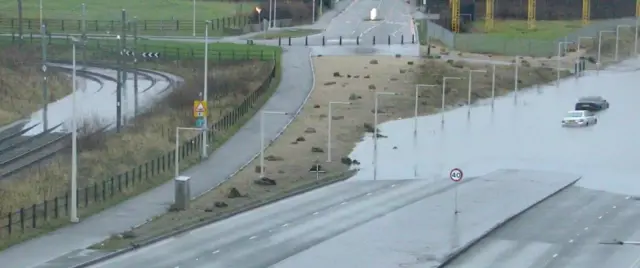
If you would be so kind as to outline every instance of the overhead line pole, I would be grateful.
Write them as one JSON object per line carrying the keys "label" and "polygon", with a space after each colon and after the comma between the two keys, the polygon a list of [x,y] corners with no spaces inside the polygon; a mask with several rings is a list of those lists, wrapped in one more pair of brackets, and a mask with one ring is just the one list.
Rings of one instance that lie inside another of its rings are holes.
{"label": "overhead line pole", "polygon": [[[125,57],[122,62],[121,70],[122,74],[122,104],[124,111],[122,115],[123,119],[123,124],[126,125],[128,121],[129,111],[127,81],[128,81],[127,74],[127,60]],[[122,19],[121,48],[120,52],[126,49],[127,21],[126,10],[123,9],[122,14]]]}

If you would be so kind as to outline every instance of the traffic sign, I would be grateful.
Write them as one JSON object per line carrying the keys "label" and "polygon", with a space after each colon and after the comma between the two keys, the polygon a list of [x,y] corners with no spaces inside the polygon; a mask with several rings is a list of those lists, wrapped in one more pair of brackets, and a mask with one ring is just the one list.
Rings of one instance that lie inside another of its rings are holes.
{"label": "traffic sign", "polygon": [[46,64],[43,64],[41,68],[42,71],[45,72],[46,72],[47,68]]}
{"label": "traffic sign", "polygon": [[203,101],[197,100],[195,100],[194,103],[193,107],[193,111],[194,117],[198,118],[199,117],[206,117],[208,112],[207,105],[207,103]]}
{"label": "traffic sign", "polygon": [[462,180],[463,178],[463,173],[461,169],[457,168],[453,168],[450,172],[450,179],[455,182],[458,182]]}
{"label": "traffic sign", "polygon": [[203,127],[204,125],[204,117],[197,117],[196,122],[196,127],[199,128]]}

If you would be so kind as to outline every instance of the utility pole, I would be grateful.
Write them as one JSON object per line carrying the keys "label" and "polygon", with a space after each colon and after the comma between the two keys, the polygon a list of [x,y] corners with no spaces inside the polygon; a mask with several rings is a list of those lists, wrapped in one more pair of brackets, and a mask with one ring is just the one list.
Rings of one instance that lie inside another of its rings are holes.
{"label": "utility pole", "polygon": [[[117,132],[120,132],[122,123],[121,121],[122,117],[122,106],[121,99],[122,89],[121,68],[120,68],[122,65],[121,61],[123,60],[123,56],[121,55],[116,55],[117,59],[117,89],[116,96],[117,94],[116,101],[116,122]],[[123,51],[122,44],[119,39],[118,42],[118,51],[116,53],[120,54]],[[125,10],[123,8],[122,13],[123,18],[124,16]]]}
{"label": "utility pole", "polygon": [[[128,82],[127,75],[127,60],[128,59],[124,58],[121,63],[122,81],[123,79],[122,86],[122,105],[124,109],[123,118],[123,124],[126,125],[128,120],[129,108],[128,103],[127,80]],[[122,14],[122,21],[121,44],[121,51],[124,51],[126,49],[127,19],[126,14],[126,10],[123,9]]]}
{"label": "utility pole", "polygon": [[18,2],[18,12],[19,36],[19,43],[20,47],[22,45],[23,37],[23,11],[22,0],[17,0]]}
{"label": "utility pole", "polygon": [[46,33],[46,26],[43,24],[41,24],[41,39],[42,61],[42,65],[41,69],[43,73],[42,91],[43,97],[43,112],[42,116],[43,120],[43,132],[48,130],[48,103],[49,101],[47,83],[47,68],[46,64],[47,60],[47,56]]}
{"label": "utility pole", "polygon": [[83,69],[86,68],[87,64],[86,60],[86,43],[87,39],[86,34],[86,7],[85,3],[82,3],[82,34],[81,38],[83,42],[82,50]]}
{"label": "utility pole", "polygon": [[134,117],[138,115],[138,83],[137,62],[137,18],[138,17],[134,16],[133,25],[133,49],[134,63],[133,61],[134,67]]}

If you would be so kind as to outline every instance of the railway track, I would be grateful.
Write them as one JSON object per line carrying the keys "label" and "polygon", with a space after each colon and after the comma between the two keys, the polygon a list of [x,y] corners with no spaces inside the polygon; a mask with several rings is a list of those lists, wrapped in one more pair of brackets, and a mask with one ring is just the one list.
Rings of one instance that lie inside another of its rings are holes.
{"label": "railway track", "polygon": [[[40,127],[39,123],[24,129],[26,122],[8,128],[0,132],[0,180],[9,178],[14,175],[34,165],[42,162],[50,158],[59,152],[71,146],[71,133],[66,133],[63,129],[62,123],[36,135],[30,136],[26,136],[23,134]],[[170,84],[163,91],[167,90],[174,85],[174,79],[162,73],[149,70],[130,70],[130,72],[136,72],[138,75],[151,81],[150,85],[146,88],[142,89],[142,92],[149,90],[155,86],[159,79],[166,79]],[[76,74],[80,77],[98,82],[101,85],[100,90],[104,87],[103,83],[107,81],[111,83],[115,83],[116,79],[110,76],[103,74],[85,70],[77,69]],[[106,66],[91,65],[88,67],[95,67],[113,70],[117,68]],[[59,65],[52,67],[61,69],[67,71],[71,71],[71,68]],[[106,131],[109,126],[97,131],[99,132]]]}

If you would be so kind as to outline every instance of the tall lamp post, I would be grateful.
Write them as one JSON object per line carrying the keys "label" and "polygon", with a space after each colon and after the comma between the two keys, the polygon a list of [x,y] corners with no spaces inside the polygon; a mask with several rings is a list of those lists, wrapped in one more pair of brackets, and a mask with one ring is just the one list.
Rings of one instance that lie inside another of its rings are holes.
{"label": "tall lamp post", "polygon": [[563,42],[558,42],[558,49],[557,62],[557,66],[556,70],[557,76],[556,85],[559,86],[560,74],[561,63],[561,59],[562,55],[561,56],[562,50],[562,46],[572,43],[573,42],[567,42],[561,41]]}
{"label": "tall lamp post", "polygon": [[377,150],[378,128],[378,116],[379,96],[382,95],[397,95],[397,93],[389,92],[376,92],[375,94],[374,107],[374,130],[373,137],[374,145],[373,166],[374,164],[373,171],[373,180],[377,180]]}
{"label": "tall lamp post", "polygon": [[196,35],[196,0],[193,0],[192,5],[193,10],[192,13],[192,34],[194,38]]}
{"label": "tall lamp post", "polygon": [[345,102],[333,101],[328,103],[328,127],[327,131],[328,135],[327,148],[327,162],[331,162],[332,160],[332,152],[331,154],[332,147],[331,143],[332,141],[331,136],[332,138],[332,120],[333,122],[332,115],[332,105],[337,104],[342,104],[349,105],[352,103],[350,102]]}
{"label": "tall lamp post", "polygon": [[80,222],[77,214],[77,120],[76,116],[77,112],[77,103],[76,90],[77,86],[76,75],[76,45],[78,44],[83,45],[82,41],[74,37],[71,37],[72,43],[72,123],[72,164],[70,190],[71,197],[69,205],[70,207],[70,221],[74,223]]}
{"label": "tall lamp post", "polygon": [[[205,35],[204,44],[205,48],[204,63],[203,99],[204,103],[208,105],[208,46],[208,31],[211,21],[207,20],[205,26]],[[202,153],[202,157],[204,158],[208,157],[207,147],[208,147],[207,140],[208,142],[208,114],[204,117],[202,129],[203,130]]]}
{"label": "tall lamp post", "polygon": [[[470,116],[471,108],[471,101],[472,83],[472,75],[474,72],[479,73],[486,73],[486,70],[469,70],[468,79],[468,103],[467,101],[468,111],[467,115],[468,117]],[[517,80],[516,83],[517,85]]]}
{"label": "tall lamp post", "polygon": [[458,77],[443,77],[442,88],[441,108],[440,110],[441,116],[441,125],[444,125],[445,120],[444,119],[444,114],[446,98],[446,84],[447,80],[459,80],[462,78]]}
{"label": "tall lamp post", "polygon": [[260,123],[260,142],[261,146],[260,151],[260,178],[265,178],[264,173],[265,169],[264,164],[264,152],[265,148],[264,141],[265,140],[264,133],[264,127],[265,115],[288,115],[288,113],[279,111],[263,111],[261,112]]}
{"label": "tall lamp post", "polygon": [[415,91],[414,114],[414,127],[413,136],[414,158],[414,178],[417,178],[418,174],[418,162],[417,143],[418,121],[418,117],[419,95],[419,89],[422,88],[431,88],[436,87],[439,85],[417,84],[415,87]]}
{"label": "tall lamp post", "polygon": [[[604,31],[599,31],[598,37],[599,35],[598,41],[597,60],[596,64],[597,66],[598,71],[599,71],[601,62],[601,53],[602,41],[602,37],[603,33],[615,33],[615,31],[611,30],[602,30]],[[616,41],[617,43],[617,40]]]}
{"label": "tall lamp post", "polygon": [[628,25],[617,25],[616,28],[616,35],[615,50],[614,61],[616,61],[618,60],[619,42],[619,33],[621,28],[629,28],[632,26]]}

